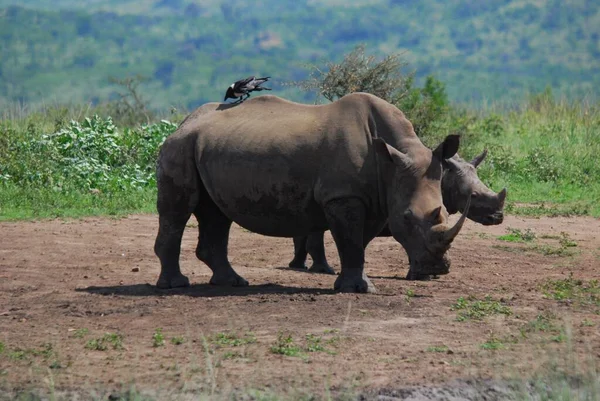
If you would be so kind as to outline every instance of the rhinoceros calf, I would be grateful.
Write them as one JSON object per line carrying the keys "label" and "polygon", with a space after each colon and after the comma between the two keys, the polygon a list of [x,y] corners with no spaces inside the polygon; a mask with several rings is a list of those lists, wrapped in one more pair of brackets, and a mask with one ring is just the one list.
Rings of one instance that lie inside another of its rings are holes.
{"label": "rhinoceros calf", "polygon": [[[471,161],[467,162],[457,155],[442,162],[443,170],[441,183],[443,202],[449,214],[453,214],[459,211],[463,214],[470,199],[470,206],[466,214],[467,218],[483,225],[494,225],[501,224],[503,220],[503,211],[506,195],[506,188],[496,194],[485,185],[479,178],[476,170],[487,155],[487,149]],[[326,258],[323,239],[324,231],[306,236],[294,238],[294,258],[288,265],[293,268],[306,268],[305,264],[308,253],[312,257],[313,263],[309,271],[317,273],[336,274],[329,264]],[[428,279],[430,275],[419,275],[409,271],[406,279]],[[377,237],[388,237],[392,235],[387,224]]]}
{"label": "rhinoceros calf", "polygon": [[458,136],[449,136],[433,151],[424,146],[415,134],[411,124],[396,107],[372,95],[357,92],[330,104],[317,106],[293,103],[274,96],[259,96],[240,105],[206,104],[189,115],[161,147],[157,165],[159,227],[154,249],[162,265],[157,287],[162,288],[189,286],[189,280],[180,271],[179,259],[182,234],[192,213],[199,221],[199,239],[195,255],[213,271],[210,284],[242,286],[249,284],[232,269],[227,256],[229,230],[233,221],[251,231],[269,236],[290,237],[305,236],[312,232],[331,230],[341,259],[341,272],[335,281],[334,289],[348,292],[371,292],[376,290],[364,272],[364,249],[388,221],[392,235],[407,251],[412,269],[420,274],[446,274],[451,266],[445,253],[464,223],[464,216],[453,226],[447,225],[448,215],[442,203],[441,187],[442,161],[452,157],[459,148]]}

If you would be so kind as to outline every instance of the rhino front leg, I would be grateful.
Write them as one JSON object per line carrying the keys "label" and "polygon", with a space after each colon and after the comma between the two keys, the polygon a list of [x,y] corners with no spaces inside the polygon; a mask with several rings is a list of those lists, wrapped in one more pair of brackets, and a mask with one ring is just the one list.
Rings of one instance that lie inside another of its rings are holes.
{"label": "rhino front leg", "polygon": [[314,273],[335,274],[335,272],[332,268],[328,263],[326,258],[324,244],[324,232],[319,232],[317,233],[311,233],[308,237],[306,245],[306,248],[311,257],[313,261],[312,266],[308,270]]}
{"label": "rhino front leg", "polygon": [[370,292],[376,292],[375,288],[364,272],[364,241],[363,236],[366,211],[363,202],[358,199],[338,199],[328,202],[324,208],[328,223],[339,253],[341,264],[341,272],[334,284],[334,289],[343,292],[357,292],[361,293]]}
{"label": "rhino front leg", "polygon": [[305,264],[308,253],[307,250],[307,246],[308,236],[299,236],[293,238],[294,248],[294,257],[292,261],[287,265],[291,268],[300,269],[307,269]]}
{"label": "rhino front leg", "polygon": [[236,273],[229,262],[227,253],[229,233],[232,221],[227,218],[206,194],[194,214],[198,221],[199,225],[199,239],[196,251],[196,256],[202,261],[212,270],[213,274],[210,280],[210,284],[226,286],[247,286],[248,282]]}

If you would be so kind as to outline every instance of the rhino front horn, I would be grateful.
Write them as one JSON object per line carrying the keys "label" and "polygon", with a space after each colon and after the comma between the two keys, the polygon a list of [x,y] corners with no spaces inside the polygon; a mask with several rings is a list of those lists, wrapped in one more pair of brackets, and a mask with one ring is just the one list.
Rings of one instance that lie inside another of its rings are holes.
{"label": "rhino front horn", "polygon": [[454,226],[448,230],[444,232],[443,240],[446,244],[450,244],[459,233],[466,219],[470,206],[471,201],[471,197],[469,197],[466,204],[465,208],[461,216]]}

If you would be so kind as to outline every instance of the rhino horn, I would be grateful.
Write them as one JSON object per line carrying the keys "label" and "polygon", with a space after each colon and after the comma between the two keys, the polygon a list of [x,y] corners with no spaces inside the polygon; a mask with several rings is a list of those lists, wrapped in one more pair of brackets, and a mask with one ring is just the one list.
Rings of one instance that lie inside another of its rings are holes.
{"label": "rhino horn", "polygon": [[471,197],[468,198],[465,208],[461,216],[458,220],[453,227],[445,231],[442,239],[443,243],[449,245],[459,233],[466,219],[470,206],[471,201]]}
{"label": "rhino horn", "polygon": [[506,188],[503,188],[498,194],[497,196],[501,206],[503,206],[506,198],[507,192]]}
{"label": "rhino horn", "polygon": [[470,162],[476,169],[486,157],[488,152],[487,149],[484,149],[484,150],[481,154],[477,156],[472,160]]}

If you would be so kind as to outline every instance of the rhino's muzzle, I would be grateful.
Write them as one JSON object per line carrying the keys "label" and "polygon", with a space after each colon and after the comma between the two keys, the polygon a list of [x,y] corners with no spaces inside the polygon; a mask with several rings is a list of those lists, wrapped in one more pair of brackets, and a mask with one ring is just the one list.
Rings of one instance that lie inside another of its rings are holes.
{"label": "rhino's muzzle", "polygon": [[451,263],[450,258],[445,254],[440,257],[436,258],[438,260],[428,260],[417,262],[411,259],[409,273],[406,279],[413,280],[422,280],[427,278],[432,275],[443,275],[448,274],[450,269]]}

